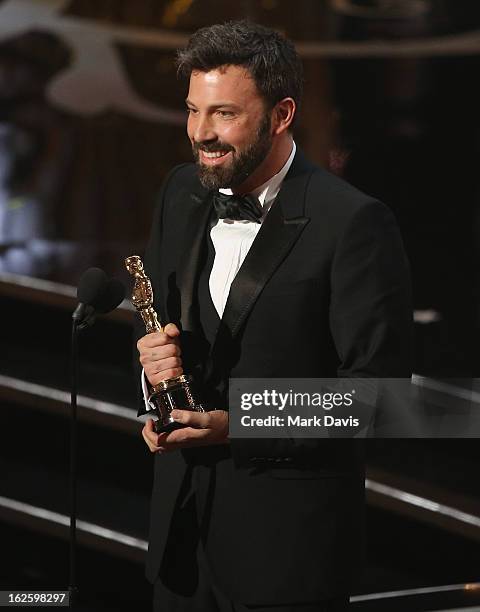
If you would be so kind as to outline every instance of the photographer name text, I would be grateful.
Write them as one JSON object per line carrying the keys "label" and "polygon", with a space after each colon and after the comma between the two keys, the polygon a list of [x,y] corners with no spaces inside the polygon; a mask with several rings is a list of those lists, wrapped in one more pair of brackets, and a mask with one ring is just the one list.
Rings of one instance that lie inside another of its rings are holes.
{"label": "photographer name text", "polygon": [[358,427],[360,423],[359,419],[351,416],[340,418],[336,418],[330,415],[325,415],[310,417],[302,417],[298,415],[288,415],[284,417],[274,415],[270,415],[265,417],[253,417],[250,415],[243,415],[240,420],[242,427],[265,427],[269,428],[274,427],[303,427],[307,428],[316,427]]}

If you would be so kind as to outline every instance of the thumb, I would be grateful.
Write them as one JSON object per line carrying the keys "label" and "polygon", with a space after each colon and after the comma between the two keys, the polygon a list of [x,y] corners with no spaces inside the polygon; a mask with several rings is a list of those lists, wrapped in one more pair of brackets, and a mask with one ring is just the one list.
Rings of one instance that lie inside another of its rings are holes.
{"label": "thumb", "polygon": [[147,420],[145,423],[145,428],[147,432],[151,433],[155,433],[154,427],[154,423],[153,419],[147,419]]}
{"label": "thumb", "polygon": [[180,332],[176,325],[173,323],[168,323],[164,328],[164,333],[166,333],[170,338],[174,338],[180,336]]}

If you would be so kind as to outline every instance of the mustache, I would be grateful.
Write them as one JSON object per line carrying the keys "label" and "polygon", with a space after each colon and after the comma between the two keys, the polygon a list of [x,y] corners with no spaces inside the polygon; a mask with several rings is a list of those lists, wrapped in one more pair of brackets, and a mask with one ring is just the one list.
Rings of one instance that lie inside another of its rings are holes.
{"label": "mustache", "polygon": [[235,150],[230,144],[224,143],[220,141],[213,142],[195,142],[192,147],[195,154],[200,151],[209,152],[220,151],[227,152]]}

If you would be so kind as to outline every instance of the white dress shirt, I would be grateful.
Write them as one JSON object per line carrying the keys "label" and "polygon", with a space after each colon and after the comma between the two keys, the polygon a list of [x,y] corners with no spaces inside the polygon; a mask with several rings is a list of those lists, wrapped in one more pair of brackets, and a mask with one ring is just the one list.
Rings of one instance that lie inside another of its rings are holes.
{"label": "white dress shirt", "polygon": [[[242,264],[270,208],[280,189],[282,183],[290,167],[296,152],[296,146],[293,141],[292,150],[288,159],[280,171],[251,193],[258,199],[263,209],[263,213],[260,223],[246,220],[239,220],[219,219],[216,225],[211,230],[211,237],[215,251],[215,256],[209,280],[210,293],[213,303],[220,318],[222,318],[232,283]],[[231,189],[221,188],[220,192],[229,195],[233,193]]]}

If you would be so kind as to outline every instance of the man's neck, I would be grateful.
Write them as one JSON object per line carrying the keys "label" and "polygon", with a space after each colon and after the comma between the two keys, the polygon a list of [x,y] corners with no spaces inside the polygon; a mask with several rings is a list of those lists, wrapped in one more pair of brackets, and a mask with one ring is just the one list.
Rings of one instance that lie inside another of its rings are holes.
{"label": "man's neck", "polygon": [[283,167],[287,161],[292,151],[293,143],[292,137],[288,134],[279,142],[274,144],[266,158],[258,167],[243,183],[236,187],[232,188],[232,192],[241,194],[250,193],[265,183],[279,172]]}

